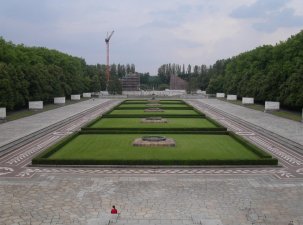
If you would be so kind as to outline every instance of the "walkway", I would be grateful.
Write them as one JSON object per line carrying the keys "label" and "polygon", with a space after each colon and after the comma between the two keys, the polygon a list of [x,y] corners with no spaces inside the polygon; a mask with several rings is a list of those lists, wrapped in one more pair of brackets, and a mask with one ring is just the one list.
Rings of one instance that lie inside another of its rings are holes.
{"label": "walkway", "polygon": [[282,118],[271,114],[255,110],[250,109],[240,106],[226,102],[215,99],[201,99],[197,100],[208,105],[216,108],[239,118],[243,120],[251,123],[255,125],[263,128],[279,135],[297,143],[303,145],[303,123],[297,122],[287,119]]}
{"label": "walkway", "polygon": [[0,147],[17,140],[52,125],[62,121],[73,116],[100,105],[108,101],[104,99],[97,99],[93,100],[92,99],[74,104],[37,114],[27,117],[6,123],[0,124]]}

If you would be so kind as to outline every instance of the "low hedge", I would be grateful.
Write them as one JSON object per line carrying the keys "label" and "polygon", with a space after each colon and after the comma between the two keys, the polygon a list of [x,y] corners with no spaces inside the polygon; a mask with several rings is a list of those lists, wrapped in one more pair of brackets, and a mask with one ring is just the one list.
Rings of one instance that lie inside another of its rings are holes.
{"label": "low hedge", "polygon": [[219,123],[215,120],[207,116],[206,115],[206,119],[215,125],[219,127],[223,127],[226,128],[224,126]]}
{"label": "low hedge", "polygon": [[74,159],[54,159],[38,158],[33,159],[33,164],[56,165],[193,165],[191,166],[198,165],[277,165],[277,159],[270,159],[246,160],[102,160],[88,159],[84,160]]}
{"label": "low hedge", "polygon": [[84,126],[82,128],[90,127],[91,126],[97,122],[104,117],[100,116],[98,116],[98,117],[94,119],[88,123]]}
{"label": "low hedge", "polygon": [[272,158],[272,155],[262,150],[258,147],[247,140],[232,132],[229,132],[229,135],[246,147],[257,155],[262,158]]}
{"label": "low hedge", "polygon": [[113,128],[107,127],[109,128],[101,128],[103,127],[98,128],[84,127],[80,130],[83,131],[116,131],[114,130],[122,131],[126,131],[124,132],[131,131],[129,132],[136,131],[142,132],[145,131],[154,131],[173,132],[185,132],[194,131],[192,132],[201,131],[227,131],[227,129],[223,127],[207,128],[208,127],[202,128],[157,128],[153,127],[143,128]]}
{"label": "low hedge", "polygon": [[223,130],[179,130],[178,131],[174,130],[148,130],[138,130],[116,129],[85,129],[80,131],[81,134],[150,134],[176,134],[216,134],[216,135],[220,134],[224,135],[228,134],[228,132]]}
{"label": "low hedge", "polygon": [[32,161],[33,165],[37,159],[45,158],[49,158],[48,157],[53,154],[59,150],[65,145],[69,142],[73,140],[75,138],[81,133],[79,132],[72,134],[66,137],[55,144],[51,146],[41,153],[36,156]]}
{"label": "low hedge", "polygon": [[[155,106],[156,109],[157,108],[169,110],[194,110],[194,108],[192,107],[186,107],[188,106],[180,107],[173,107],[159,106]],[[132,109],[136,110],[137,109],[141,109],[154,108],[155,107],[150,106],[142,106],[138,107],[118,107],[114,109],[117,110],[132,110]]]}
{"label": "low hedge", "polygon": [[157,114],[106,114],[101,117],[106,118],[143,118],[156,116],[155,117],[161,116],[163,118],[205,118],[205,115],[203,114],[198,115],[186,114],[182,115],[170,114],[161,115]]}

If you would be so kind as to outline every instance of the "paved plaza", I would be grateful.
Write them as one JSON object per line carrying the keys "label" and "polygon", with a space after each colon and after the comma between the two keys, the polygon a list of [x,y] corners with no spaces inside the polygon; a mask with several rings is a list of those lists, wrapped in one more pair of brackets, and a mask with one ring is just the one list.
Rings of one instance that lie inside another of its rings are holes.
{"label": "paved plaza", "polygon": [[62,122],[64,120],[76,115],[80,113],[98,106],[103,103],[107,102],[109,100],[101,99],[92,99],[85,101],[51,110],[41,113],[26,117],[13,121],[1,124],[0,125],[0,134],[1,132],[0,141],[0,147],[4,145],[19,139],[23,137],[31,134],[54,124]]}
{"label": "paved plaza", "polygon": [[245,107],[233,104],[223,101],[215,99],[202,99],[198,101],[209,105],[223,111],[235,116],[241,119],[249,122],[253,124],[261,127],[265,129],[273,132],[281,136],[298,143],[303,145],[303,123],[294,121],[259,111],[250,109]]}
{"label": "paved plaza", "polygon": [[[189,100],[191,104],[212,116],[229,129],[248,139],[269,152],[279,159],[279,166],[255,167],[178,167],[172,168],[160,167],[31,167],[30,163],[32,158],[48,146],[80,128],[84,124],[118,104],[120,100],[98,100],[98,104],[81,117],[22,146],[10,153],[0,157],[0,224],[6,225],[19,224],[72,224],[105,225],[112,224],[123,225],[192,224],[215,225],[288,225],[289,221],[293,219],[295,225],[303,225],[303,157],[301,153],[295,152],[280,144],[255,132],[220,113],[212,109],[216,106],[218,100]],[[116,205],[120,213],[119,217],[113,219],[109,213],[112,205]],[[219,108],[238,117],[235,111],[227,110],[237,106],[221,102],[227,109]],[[239,111],[249,118],[254,111],[242,107]]]}

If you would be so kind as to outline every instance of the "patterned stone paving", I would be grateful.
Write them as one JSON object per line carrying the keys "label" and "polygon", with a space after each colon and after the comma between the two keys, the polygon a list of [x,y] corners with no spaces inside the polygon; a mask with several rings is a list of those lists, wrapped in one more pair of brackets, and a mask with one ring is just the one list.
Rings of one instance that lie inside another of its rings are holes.
{"label": "patterned stone paving", "polygon": [[303,205],[303,180],[279,180],[266,175],[249,175],[241,177],[236,176],[212,175],[156,174],[152,175],[148,174],[113,175],[97,174],[57,174],[41,173],[29,179],[1,178],[0,187],[0,198],[1,204],[0,225],[19,224],[107,224],[111,218],[109,213],[111,205],[115,204],[121,214],[115,224],[121,225],[168,224],[185,225],[193,224],[216,225],[247,225],[251,224],[266,225],[287,225],[290,220],[294,220],[296,225],[303,223],[302,209]]}
{"label": "patterned stone paving", "polygon": [[255,144],[266,151],[270,152],[274,156],[279,159],[279,163],[282,167],[284,172],[282,176],[278,175],[278,177],[291,178],[303,178],[303,173],[302,175],[303,167],[303,155],[286,147],[275,141],[266,137],[263,135],[253,131],[250,127],[244,125],[238,122],[234,119],[229,117],[227,113],[217,110],[213,107],[199,100],[193,100],[191,101],[187,101],[199,110],[203,111],[206,115],[216,120],[224,126],[230,130],[241,136],[246,139]]}
{"label": "patterned stone paving", "polygon": [[218,120],[225,126],[270,152],[278,158],[280,163],[280,167],[258,167],[252,168],[228,167],[188,168],[184,167],[176,168],[113,168],[109,167],[97,168],[83,168],[29,167],[32,158],[48,146],[77,130],[85,123],[111,108],[117,102],[111,101],[101,107],[77,120],[30,143],[21,147],[15,151],[0,158],[0,225],[13,224],[109,224],[111,218],[109,212],[111,205],[115,204],[121,213],[117,221],[111,223],[120,225],[171,224],[235,225],[257,224],[261,225],[287,225],[289,221],[293,220],[295,225],[303,224],[303,159],[301,155],[272,140],[264,137],[213,109],[207,105],[198,101],[190,101],[194,106]]}

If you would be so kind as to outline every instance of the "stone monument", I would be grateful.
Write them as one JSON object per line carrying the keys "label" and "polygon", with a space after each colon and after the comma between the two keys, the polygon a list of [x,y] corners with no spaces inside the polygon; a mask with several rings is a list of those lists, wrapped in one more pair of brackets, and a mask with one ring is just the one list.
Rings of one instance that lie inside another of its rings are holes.
{"label": "stone monument", "polygon": [[216,93],[216,98],[225,98],[225,93]]}
{"label": "stone monument", "polygon": [[247,97],[243,97],[242,100],[242,104],[254,104],[254,98]]}
{"label": "stone monument", "polygon": [[274,111],[278,111],[280,108],[280,102],[265,101],[265,108],[264,112]]}
{"label": "stone monument", "polygon": [[55,97],[54,100],[54,104],[65,104],[66,100],[66,98],[64,97]]}
{"label": "stone monument", "polygon": [[81,97],[80,94],[74,94],[76,95],[71,95],[71,100],[77,100],[75,101],[80,100]]}
{"label": "stone monument", "polygon": [[0,120],[5,120],[6,118],[6,108],[0,108]]}
{"label": "stone monument", "polygon": [[237,100],[237,95],[227,95],[227,100],[233,101]]}
{"label": "stone monument", "polygon": [[43,108],[43,101],[29,101],[29,109],[38,110],[42,110]]}
{"label": "stone monument", "polygon": [[83,93],[83,98],[91,98],[91,93]]}

